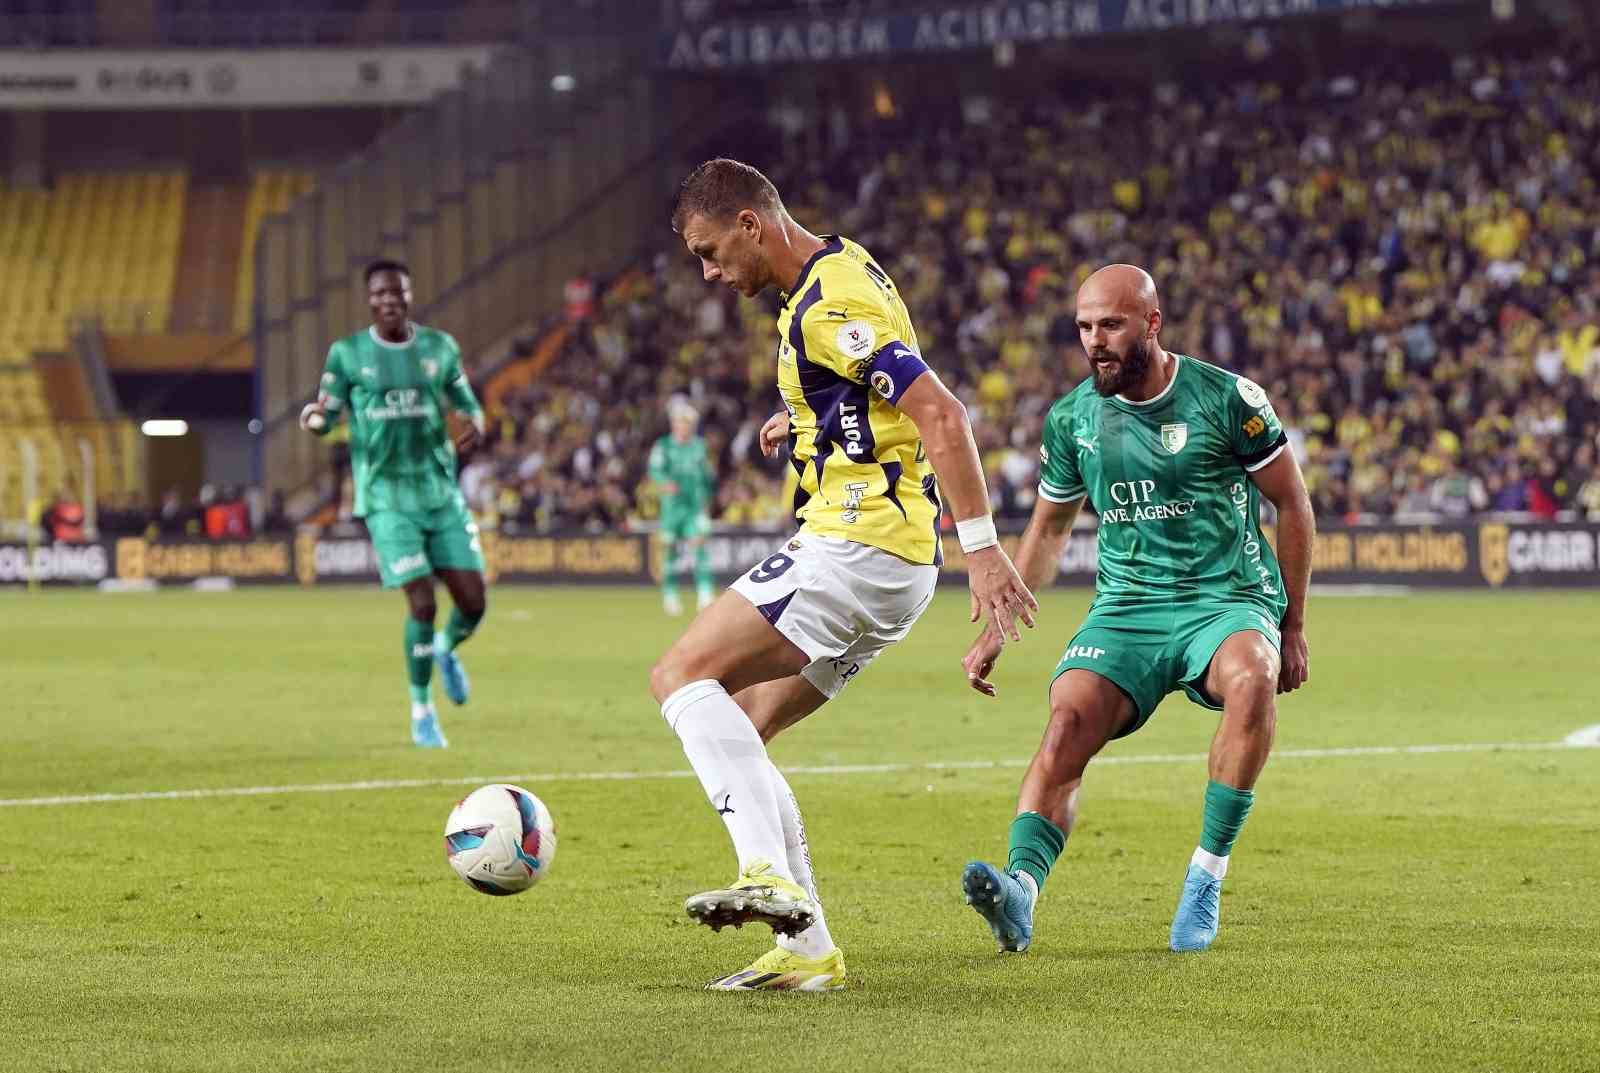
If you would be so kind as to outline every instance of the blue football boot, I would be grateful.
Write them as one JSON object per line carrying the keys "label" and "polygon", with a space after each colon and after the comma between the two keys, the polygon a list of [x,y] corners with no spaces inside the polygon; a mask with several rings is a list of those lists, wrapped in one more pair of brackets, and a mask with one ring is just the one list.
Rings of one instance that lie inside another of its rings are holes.
{"label": "blue football boot", "polygon": [[1208,948],[1216,937],[1219,925],[1221,880],[1197,864],[1189,864],[1179,902],[1171,925],[1170,946],[1174,952],[1202,951]]}
{"label": "blue football boot", "polygon": [[1013,875],[980,861],[973,861],[965,866],[962,876],[962,886],[966,901],[987,921],[1001,952],[1025,952],[1031,942],[1034,902],[1026,885]]}
{"label": "blue football boot", "polygon": [[433,649],[435,663],[439,671],[442,686],[447,697],[456,705],[464,705],[468,701],[470,694],[470,681],[457,654],[446,647],[442,635],[435,637]]}
{"label": "blue football boot", "polygon": [[412,739],[416,746],[424,748],[445,748],[449,745],[440,726],[436,713],[430,706],[422,717],[414,716],[411,721]]}

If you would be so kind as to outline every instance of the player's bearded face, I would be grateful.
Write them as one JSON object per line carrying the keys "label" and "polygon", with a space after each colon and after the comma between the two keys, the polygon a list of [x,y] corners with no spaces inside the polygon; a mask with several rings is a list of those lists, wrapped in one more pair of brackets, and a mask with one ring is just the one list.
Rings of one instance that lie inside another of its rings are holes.
{"label": "player's bearded face", "polygon": [[1141,337],[1124,345],[1120,350],[1109,343],[1089,348],[1088,353],[1096,392],[1104,397],[1123,393],[1142,381],[1150,366],[1150,347],[1148,338]]}

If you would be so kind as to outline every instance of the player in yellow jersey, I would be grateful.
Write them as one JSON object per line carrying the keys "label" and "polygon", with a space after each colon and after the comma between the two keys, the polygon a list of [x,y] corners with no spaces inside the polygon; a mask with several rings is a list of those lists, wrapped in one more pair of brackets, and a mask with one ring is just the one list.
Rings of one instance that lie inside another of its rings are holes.
{"label": "player in yellow jersey", "polygon": [[688,915],[714,928],[757,920],[773,927],[779,945],[750,966],[710,984],[713,989],[831,990],[844,985],[845,967],[822,916],[799,809],[786,781],[767,756],[765,742],[822,706],[889,645],[905,636],[932,598],[940,560],[938,524],[944,498],[950,503],[969,568],[973,613],[1017,641],[1016,617],[1030,625],[1037,605],[996,540],[982,471],[965,409],[924,362],[905,306],[889,276],[861,246],[842,237],[813,235],[790,217],[773,185],[755,167],[716,158],[697,167],[681,185],[671,223],[702,267],[704,278],[750,298],[774,287],[782,291],[776,378],[785,409],[767,422],[760,435],[764,452],[774,455],[786,440],[797,477],[799,530],[700,614],[651,671],[651,689],[734,843],[740,870],[734,885],[688,898]]}

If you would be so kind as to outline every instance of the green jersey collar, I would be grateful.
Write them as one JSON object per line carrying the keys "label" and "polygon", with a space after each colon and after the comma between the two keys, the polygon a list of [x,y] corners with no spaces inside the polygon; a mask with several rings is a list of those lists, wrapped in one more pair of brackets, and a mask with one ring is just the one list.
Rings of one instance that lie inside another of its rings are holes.
{"label": "green jersey collar", "polygon": [[1113,396],[1109,401],[1131,409],[1135,412],[1145,411],[1152,409],[1171,396],[1183,368],[1183,354],[1171,353],[1174,363],[1173,371],[1168,383],[1157,395],[1148,400],[1140,401],[1129,399],[1120,394]]}
{"label": "green jersey collar", "polygon": [[377,333],[375,325],[369,327],[369,336],[376,344],[389,349],[405,349],[409,347],[416,341],[417,333],[416,324],[407,321],[407,339],[401,343],[392,342],[384,339]]}

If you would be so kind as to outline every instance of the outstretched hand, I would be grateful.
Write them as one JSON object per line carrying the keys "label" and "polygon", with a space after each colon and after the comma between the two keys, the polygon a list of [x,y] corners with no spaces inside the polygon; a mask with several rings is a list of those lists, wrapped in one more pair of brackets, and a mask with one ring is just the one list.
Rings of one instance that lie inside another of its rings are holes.
{"label": "outstretched hand", "polygon": [[1035,624],[1032,613],[1038,609],[1037,601],[1024,583],[1003,549],[995,545],[967,554],[966,560],[971,596],[971,622],[977,622],[983,616],[1003,644],[1007,637],[1013,641],[1020,641],[1021,637],[1014,620],[1019,617],[1031,629]]}
{"label": "outstretched hand", "polygon": [[988,680],[1003,649],[1003,639],[993,630],[986,627],[972,644],[962,661],[970,687],[991,698],[997,694],[997,688]]}

